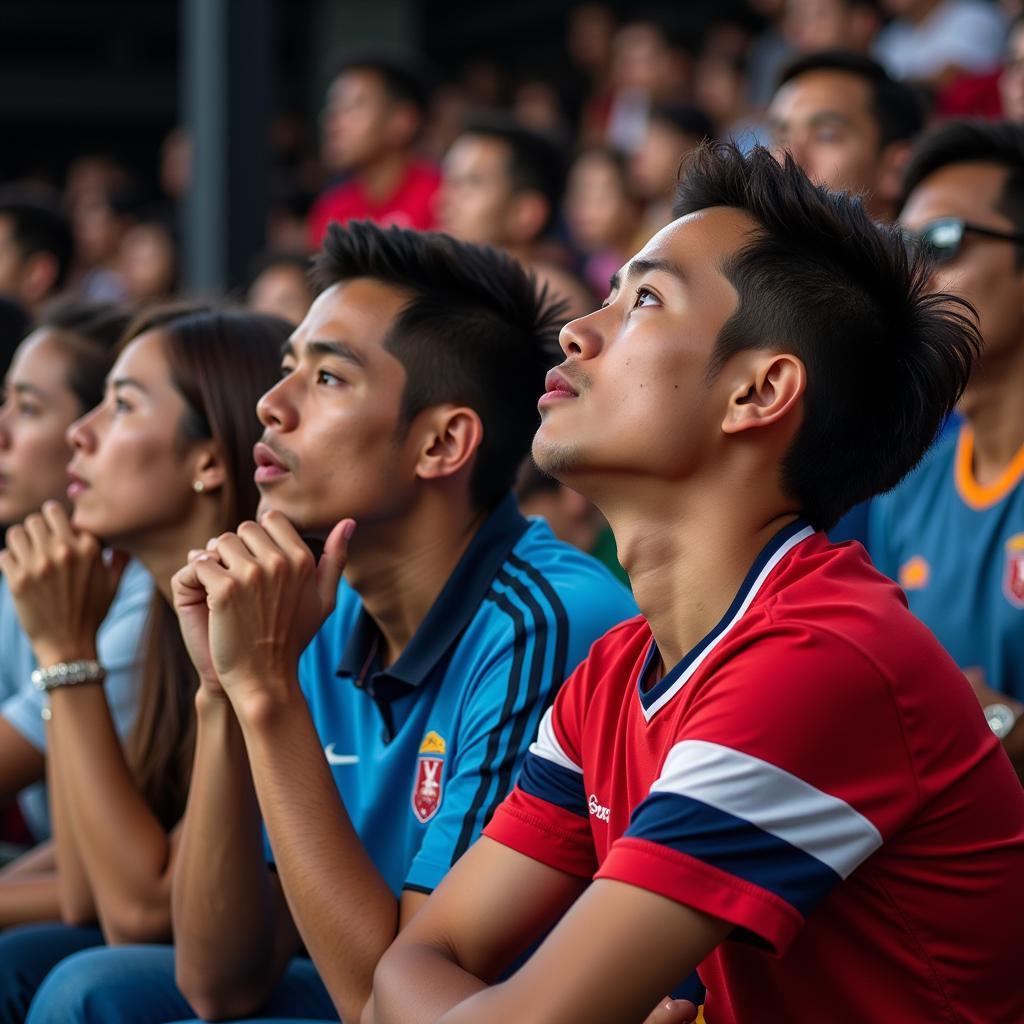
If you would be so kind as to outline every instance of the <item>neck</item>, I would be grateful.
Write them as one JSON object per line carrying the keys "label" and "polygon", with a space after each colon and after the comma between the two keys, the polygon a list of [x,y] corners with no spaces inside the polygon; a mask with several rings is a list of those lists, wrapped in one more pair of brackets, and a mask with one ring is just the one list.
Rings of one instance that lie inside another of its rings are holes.
{"label": "neck", "polygon": [[649,623],[666,668],[678,663],[719,621],[732,602],[746,574],[764,545],[782,528],[796,519],[796,513],[785,499],[768,502],[763,494],[748,494],[716,488],[641,483],[618,492],[629,494],[629,500],[620,507],[614,502],[598,502],[614,531],[619,559],[629,575],[636,602]]}
{"label": "neck", "polygon": [[387,152],[359,170],[358,177],[367,195],[375,201],[385,201],[396,193],[407,171],[409,160],[406,153],[400,152]]}
{"label": "neck", "polygon": [[383,662],[388,666],[398,659],[434,603],[484,519],[484,515],[472,509],[468,500],[453,501],[452,496],[434,493],[420,497],[406,513],[394,520],[357,529],[346,570],[346,579],[359,595],[367,612],[377,625],[384,641]]}
{"label": "neck", "polygon": [[153,578],[156,587],[167,602],[172,603],[171,578],[187,562],[189,550],[203,549],[211,537],[218,536],[224,529],[218,510],[218,504],[214,498],[208,496],[205,500],[197,499],[196,506],[187,520],[179,524],[144,536],[115,543],[143,565]]}
{"label": "neck", "polygon": [[973,474],[977,483],[984,486],[997,479],[1024,444],[1024,403],[1020,399],[1024,378],[1024,344],[1019,344],[1008,351],[1007,358],[988,362],[975,373],[961,401],[960,408],[974,434]]}

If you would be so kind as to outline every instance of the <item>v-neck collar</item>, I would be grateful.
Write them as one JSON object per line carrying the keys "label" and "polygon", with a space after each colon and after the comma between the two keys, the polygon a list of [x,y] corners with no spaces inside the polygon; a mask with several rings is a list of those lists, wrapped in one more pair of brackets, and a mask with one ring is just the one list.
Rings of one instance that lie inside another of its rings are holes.
{"label": "v-neck collar", "polygon": [[637,683],[637,693],[645,717],[648,721],[678,693],[714,649],[740,620],[752,603],[769,575],[782,558],[798,544],[816,531],[805,522],[798,519],[778,532],[761,551],[748,572],[728,609],[713,629],[676,664],[665,675],[655,686],[645,692],[644,683],[660,653],[652,636]]}

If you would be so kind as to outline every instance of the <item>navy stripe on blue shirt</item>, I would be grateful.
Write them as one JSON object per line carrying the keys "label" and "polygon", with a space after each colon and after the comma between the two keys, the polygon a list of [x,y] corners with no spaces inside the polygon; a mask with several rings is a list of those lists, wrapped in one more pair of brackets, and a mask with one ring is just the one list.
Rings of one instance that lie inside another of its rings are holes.
{"label": "navy stripe on blue shirt", "polygon": [[[512,555],[507,563],[524,572],[539,588],[533,592],[524,581],[502,568],[495,578],[506,590],[491,589],[487,597],[512,619],[514,631],[514,654],[506,697],[501,717],[502,729],[491,732],[478,786],[453,852],[452,864],[459,858],[491,817],[512,787],[514,770],[528,730],[533,731],[537,725],[533,715],[514,714],[515,709],[535,705],[546,680],[554,679],[561,683],[568,642],[568,619],[562,604],[546,580],[527,563]],[[549,663],[549,635],[554,630],[554,667]],[[527,660],[527,649],[532,633],[532,652]],[[539,716],[545,708],[538,706],[535,713]],[[547,598],[548,609],[542,606],[541,600]],[[552,700],[558,684],[550,689]],[[511,723],[507,731],[503,725]]]}

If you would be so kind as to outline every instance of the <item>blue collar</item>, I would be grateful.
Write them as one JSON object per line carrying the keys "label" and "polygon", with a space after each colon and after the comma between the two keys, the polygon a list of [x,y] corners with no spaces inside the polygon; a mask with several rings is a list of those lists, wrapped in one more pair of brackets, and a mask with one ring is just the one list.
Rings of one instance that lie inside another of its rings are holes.
{"label": "blue collar", "polygon": [[519,512],[514,497],[508,494],[481,525],[437,598],[405,649],[395,663],[385,670],[379,670],[379,650],[381,638],[377,625],[363,607],[346,643],[337,672],[339,677],[349,677],[360,687],[365,686],[372,675],[374,696],[393,693],[394,687],[377,685],[387,679],[404,685],[398,690],[421,685],[450,652],[483,601],[496,575],[529,524]]}
{"label": "blue collar", "polygon": [[755,560],[729,607],[714,628],[652,687],[645,691],[644,685],[659,654],[656,643],[652,639],[638,679],[638,694],[645,717],[648,721],[681,689],[717,645],[742,617],[774,568],[791,549],[816,531],[805,522],[799,519],[781,529],[766,545]]}

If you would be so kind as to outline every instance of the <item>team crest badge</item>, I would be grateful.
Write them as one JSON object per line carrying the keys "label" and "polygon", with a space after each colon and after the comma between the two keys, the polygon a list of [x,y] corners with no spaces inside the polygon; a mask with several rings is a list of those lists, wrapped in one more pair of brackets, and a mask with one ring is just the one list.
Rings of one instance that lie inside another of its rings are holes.
{"label": "team crest badge", "polygon": [[1024,608],[1024,533],[1018,533],[1009,539],[1004,548],[1006,553],[1004,570],[1003,587],[1005,595],[1012,605],[1019,608]]}
{"label": "team crest badge", "polygon": [[429,731],[424,737],[418,754],[416,778],[411,801],[413,811],[418,821],[425,824],[435,815],[441,803],[443,788],[443,773],[446,748],[445,740],[435,731]]}

